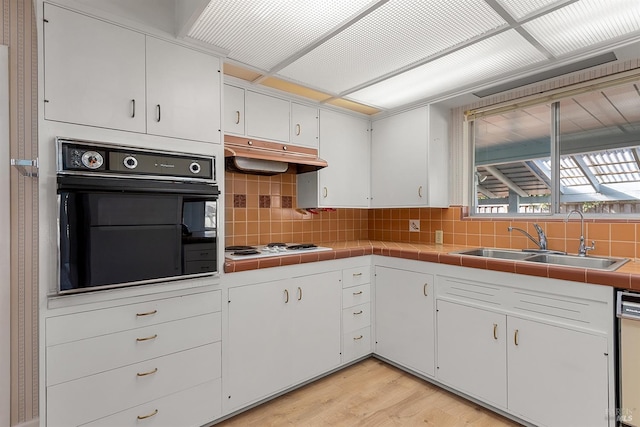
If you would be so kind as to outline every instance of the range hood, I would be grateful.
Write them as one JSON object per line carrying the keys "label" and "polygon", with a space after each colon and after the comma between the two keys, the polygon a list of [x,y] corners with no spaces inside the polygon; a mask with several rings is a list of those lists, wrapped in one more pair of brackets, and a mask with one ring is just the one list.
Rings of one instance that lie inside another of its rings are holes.
{"label": "range hood", "polygon": [[273,175],[286,172],[290,167],[295,168],[295,173],[303,173],[316,171],[328,165],[326,161],[318,157],[318,150],[312,148],[292,146],[285,144],[233,136],[225,135],[224,140],[225,162],[228,170],[252,174]]}

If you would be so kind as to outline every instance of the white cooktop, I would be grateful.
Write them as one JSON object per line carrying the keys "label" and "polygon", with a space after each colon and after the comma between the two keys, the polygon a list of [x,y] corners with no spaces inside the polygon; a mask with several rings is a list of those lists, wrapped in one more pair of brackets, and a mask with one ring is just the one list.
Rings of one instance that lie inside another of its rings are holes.
{"label": "white cooktop", "polygon": [[[297,255],[307,253],[329,251],[333,248],[317,246],[311,248],[297,249],[290,249],[286,247],[277,246],[273,247],[269,247],[265,245],[261,245],[259,246],[253,246],[258,253],[257,254],[243,255],[233,255],[235,251],[225,251],[225,258],[232,260],[251,259],[280,256]],[[296,245],[293,243],[287,243],[287,246]]]}

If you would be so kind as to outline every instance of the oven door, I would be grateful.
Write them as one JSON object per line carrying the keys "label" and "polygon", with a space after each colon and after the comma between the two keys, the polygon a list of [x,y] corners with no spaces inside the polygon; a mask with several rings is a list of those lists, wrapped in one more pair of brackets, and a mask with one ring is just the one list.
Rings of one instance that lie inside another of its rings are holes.
{"label": "oven door", "polygon": [[[217,187],[207,184],[147,180],[68,176],[60,176],[58,180],[59,210],[59,293],[67,293],[154,282],[191,275],[194,271],[186,271],[183,259],[185,239],[190,239],[185,230],[183,215],[185,200],[202,200],[202,205],[216,202],[218,194]],[[215,232],[211,237],[206,241],[215,254]],[[197,272],[211,275],[216,270],[215,266]]]}

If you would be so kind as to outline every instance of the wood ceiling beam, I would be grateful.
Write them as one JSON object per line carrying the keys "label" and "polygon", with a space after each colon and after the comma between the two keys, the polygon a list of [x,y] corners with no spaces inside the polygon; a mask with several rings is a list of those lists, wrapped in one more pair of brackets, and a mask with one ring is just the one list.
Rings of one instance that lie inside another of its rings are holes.
{"label": "wood ceiling beam", "polygon": [[528,197],[529,195],[521,188],[501,172],[497,168],[493,166],[485,166],[485,170],[521,197]]}

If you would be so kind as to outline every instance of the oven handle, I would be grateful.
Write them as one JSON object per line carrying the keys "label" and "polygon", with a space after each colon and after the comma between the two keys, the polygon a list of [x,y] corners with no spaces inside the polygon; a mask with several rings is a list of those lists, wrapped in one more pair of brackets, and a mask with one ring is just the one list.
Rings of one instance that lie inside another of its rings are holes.
{"label": "oven handle", "polygon": [[58,193],[73,191],[127,192],[136,193],[156,193],[209,196],[217,197],[220,193],[217,185],[213,185],[199,182],[179,182],[156,180],[98,177],[69,175],[61,175],[57,176]]}

